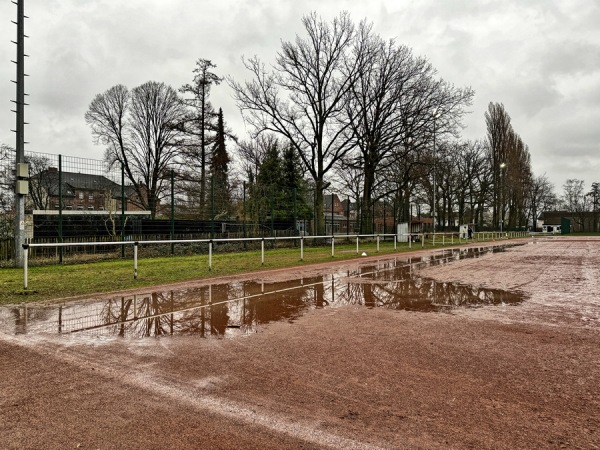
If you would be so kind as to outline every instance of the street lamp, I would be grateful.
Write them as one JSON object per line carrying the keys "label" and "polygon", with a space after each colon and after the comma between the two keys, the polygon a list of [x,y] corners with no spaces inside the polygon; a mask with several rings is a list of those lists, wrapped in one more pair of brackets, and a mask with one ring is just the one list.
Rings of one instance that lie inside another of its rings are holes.
{"label": "street lamp", "polygon": [[499,167],[500,167],[500,232],[502,233],[503,229],[504,213],[504,195],[503,176],[504,170],[507,166],[506,163],[502,162]]}

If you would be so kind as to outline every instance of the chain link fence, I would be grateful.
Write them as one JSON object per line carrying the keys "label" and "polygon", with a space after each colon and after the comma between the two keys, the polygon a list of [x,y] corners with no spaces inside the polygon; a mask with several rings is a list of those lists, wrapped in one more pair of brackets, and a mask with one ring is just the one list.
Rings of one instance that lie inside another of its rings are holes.
{"label": "chain link fence", "polygon": [[[153,210],[148,209],[151,188],[139,182],[133,183],[120,165],[110,166],[102,160],[32,152],[26,152],[26,159],[29,164],[29,194],[26,201],[26,228],[28,243],[60,243],[93,242],[98,245],[54,248],[37,248],[29,254],[32,260],[55,262],[69,256],[80,260],[124,256],[129,247],[113,245],[115,241],[220,239],[267,237],[286,237],[316,234],[318,216],[314,192],[309,189],[285,189],[277,185],[266,186],[241,182],[218,183],[210,176],[194,178],[170,168],[157,177],[155,184],[156,199]],[[386,234],[395,232],[398,213],[393,202],[376,201],[368,216],[369,226],[365,226],[365,216],[350,195],[328,192],[323,195],[322,223],[326,235],[369,233]],[[0,261],[9,261],[13,256],[14,217],[12,208],[14,195],[14,153],[4,151],[0,164]],[[187,245],[172,244],[154,248],[157,254],[184,253],[207,250]],[[219,247],[224,251],[231,247],[223,244]],[[243,248],[253,245],[248,241]]]}

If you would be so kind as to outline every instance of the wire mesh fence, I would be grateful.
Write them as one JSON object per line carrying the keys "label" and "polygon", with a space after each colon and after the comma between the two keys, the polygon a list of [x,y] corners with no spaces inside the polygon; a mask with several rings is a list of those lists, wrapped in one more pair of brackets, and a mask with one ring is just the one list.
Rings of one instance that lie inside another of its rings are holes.
{"label": "wire mesh fence", "polygon": [[[57,243],[96,242],[94,246],[45,247],[32,250],[30,259],[52,262],[66,258],[93,259],[126,255],[126,246],[113,245],[117,241],[156,240],[232,239],[260,237],[288,237],[320,234],[387,234],[395,232],[399,214],[394,201],[374,201],[367,214],[360,210],[359,202],[342,193],[324,192],[318,208],[315,192],[309,187],[291,188],[275,184],[267,185],[243,182],[217,182],[212,176],[193,178],[186,172],[168,169],[146,182],[139,181],[119,163],[110,165],[103,160],[33,152],[26,152],[26,159],[29,164],[29,194],[26,200],[26,228],[28,243]],[[0,163],[0,260],[6,261],[14,256],[12,198],[14,194],[14,158],[5,151]],[[193,245],[152,246],[155,254],[187,253],[207,250]],[[239,250],[240,245],[225,244],[218,246],[219,251]],[[243,249],[258,245],[244,240]],[[288,241],[272,241],[274,245],[290,245]],[[316,246],[321,242],[311,241]]]}

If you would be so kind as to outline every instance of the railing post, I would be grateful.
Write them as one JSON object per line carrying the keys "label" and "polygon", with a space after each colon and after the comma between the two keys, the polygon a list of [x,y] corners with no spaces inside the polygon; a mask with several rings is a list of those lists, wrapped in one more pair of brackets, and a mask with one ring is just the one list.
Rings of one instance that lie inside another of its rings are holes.
{"label": "railing post", "polygon": [[302,236],[300,240],[300,260],[303,261],[304,259],[303,255],[304,253],[304,249],[303,251],[304,243],[303,245],[304,240],[304,236]]}
{"label": "railing post", "polygon": [[28,253],[29,245],[27,244],[22,244],[23,252],[23,258],[24,278],[24,289],[27,290],[28,288]]}
{"label": "railing post", "polygon": [[359,237],[357,234],[356,243],[356,253],[359,254]]}
{"label": "railing post", "polygon": [[264,265],[264,236],[261,241],[261,265]]}
{"label": "railing post", "polygon": [[394,250],[397,250],[397,235],[394,235]]}
{"label": "railing post", "polygon": [[212,271],[212,240],[210,240],[209,243],[209,263],[208,265],[209,271]]}
{"label": "railing post", "polygon": [[135,240],[134,245],[134,279],[137,279],[138,275],[138,246],[139,242]]}
{"label": "railing post", "polygon": [[377,252],[379,252],[380,248],[380,238],[379,233],[376,238],[377,248]]}
{"label": "railing post", "polygon": [[335,253],[335,239],[333,233],[332,235],[331,252],[331,256],[334,257]]}

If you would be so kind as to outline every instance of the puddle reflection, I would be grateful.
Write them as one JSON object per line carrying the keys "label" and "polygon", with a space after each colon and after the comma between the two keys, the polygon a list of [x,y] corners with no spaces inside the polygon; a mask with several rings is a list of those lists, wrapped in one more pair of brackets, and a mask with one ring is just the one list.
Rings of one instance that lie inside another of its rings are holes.
{"label": "puddle reflection", "polygon": [[15,334],[40,333],[77,334],[100,336],[140,337],[171,335],[191,335],[220,338],[253,333],[269,323],[279,321],[292,322],[309,309],[362,305],[366,307],[425,312],[450,312],[457,308],[518,304],[524,300],[524,294],[446,282],[442,283],[420,276],[418,269],[432,265],[445,264],[464,258],[478,257],[502,249],[498,248],[476,248],[445,251],[431,257],[388,260],[353,270],[341,271],[328,275],[276,283],[265,283],[258,281],[247,281],[120,297],[102,301],[46,306],[33,304],[0,309],[0,326],[3,332]]}

